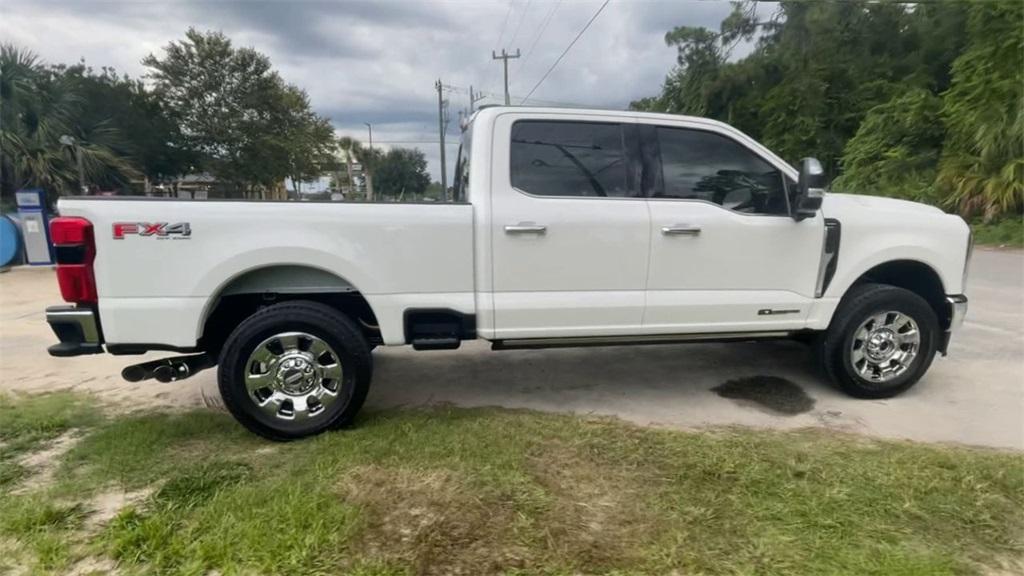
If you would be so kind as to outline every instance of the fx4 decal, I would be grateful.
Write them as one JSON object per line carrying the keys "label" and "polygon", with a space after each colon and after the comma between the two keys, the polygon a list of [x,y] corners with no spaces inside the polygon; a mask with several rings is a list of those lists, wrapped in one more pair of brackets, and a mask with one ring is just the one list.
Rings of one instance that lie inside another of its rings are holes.
{"label": "fx4 decal", "polygon": [[186,222],[172,224],[164,222],[149,223],[141,222],[116,222],[112,224],[113,236],[114,239],[123,239],[128,235],[135,235],[143,237],[155,237],[159,239],[165,239],[169,238],[180,239],[186,239],[190,237],[191,233],[190,224]]}

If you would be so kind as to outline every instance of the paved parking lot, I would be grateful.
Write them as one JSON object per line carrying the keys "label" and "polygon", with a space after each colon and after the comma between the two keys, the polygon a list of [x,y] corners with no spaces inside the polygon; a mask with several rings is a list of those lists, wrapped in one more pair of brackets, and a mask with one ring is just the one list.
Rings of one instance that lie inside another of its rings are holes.
{"label": "paved parking lot", "polygon": [[[464,406],[490,406],[612,415],[641,424],[688,428],[719,425],[740,425],[785,428],[816,426],[886,437],[1024,449],[1024,251],[977,250],[974,257],[968,291],[971,300],[967,323],[954,340],[948,358],[939,358],[919,385],[900,397],[882,401],[854,400],[829,387],[814,371],[808,349],[797,343],[698,344],[492,352],[485,342],[471,342],[458,351],[416,352],[406,348],[377,350],[375,379],[367,408],[447,403]],[[43,319],[43,307],[61,300],[51,270],[20,268],[0,276],[0,390],[36,391],[58,389],[92,390],[126,407],[217,405],[214,370],[179,383],[126,383],[118,376],[122,367],[160,354],[137,357],[96,356],[65,359],[51,359],[44,350],[54,339]]]}

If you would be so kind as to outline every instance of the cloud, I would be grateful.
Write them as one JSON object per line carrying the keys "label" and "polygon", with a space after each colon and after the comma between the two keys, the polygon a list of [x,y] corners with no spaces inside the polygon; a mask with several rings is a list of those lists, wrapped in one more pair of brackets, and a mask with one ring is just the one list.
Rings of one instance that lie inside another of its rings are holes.
{"label": "cloud", "polygon": [[[451,104],[450,141],[458,131],[456,111],[468,107],[468,86],[484,91],[487,104],[502,101],[501,63],[491,59],[491,49],[521,49],[521,59],[509,61],[511,93],[515,104],[531,90],[600,5],[602,0],[377,1],[361,0],[338,1],[230,0],[173,2],[61,0],[2,0],[0,7],[0,37],[30,49],[51,63],[84,61],[95,67],[106,65],[139,77],[146,72],[140,61],[150,53],[158,54],[169,41],[181,39],[189,27],[224,31],[237,45],[251,46],[268,55],[286,81],[306,90],[316,111],[330,118],[339,132],[366,140],[365,121],[374,124],[374,142],[411,142],[425,151],[433,177],[439,178],[435,81],[440,78],[454,89],[445,93]],[[675,51],[664,44],[664,33],[677,25],[716,27],[732,8],[728,2],[685,0],[613,0],[557,67],[534,92],[528,104],[561,104],[622,109],[632,100],[657,93],[665,75],[675,63]],[[455,146],[448,146],[449,174],[454,160]]]}

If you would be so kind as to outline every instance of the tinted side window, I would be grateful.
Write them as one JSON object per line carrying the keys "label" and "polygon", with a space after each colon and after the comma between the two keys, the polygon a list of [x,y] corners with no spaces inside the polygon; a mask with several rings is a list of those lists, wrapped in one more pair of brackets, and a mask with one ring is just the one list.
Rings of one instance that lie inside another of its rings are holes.
{"label": "tinted side window", "polygon": [[783,215],[788,213],[782,175],[780,171],[734,140],[715,133],[696,130],[659,127],[657,131],[661,154],[664,185],[663,190],[654,196],[660,197],[706,200],[738,212]]}
{"label": "tinted side window", "polygon": [[627,164],[624,149],[622,125],[616,124],[552,121],[518,121],[513,124],[511,142],[511,182],[514,187],[531,194],[545,196],[619,197],[632,195],[627,184]]}

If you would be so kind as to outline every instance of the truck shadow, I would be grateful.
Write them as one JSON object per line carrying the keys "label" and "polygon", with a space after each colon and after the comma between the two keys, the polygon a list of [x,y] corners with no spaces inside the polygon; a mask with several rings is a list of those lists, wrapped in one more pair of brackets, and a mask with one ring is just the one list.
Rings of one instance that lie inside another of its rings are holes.
{"label": "truck shadow", "polygon": [[577,348],[491,352],[486,342],[468,342],[458,351],[416,352],[408,348],[378,349],[375,353],[375,374],[367,404],[369,408],[447,404],[462,406],[494,406],[621,415],[633,420],[657,420],[665,415],[689,413],[688,420],[705,410],[735,409],[732,402],[776,415],[795,415],[812,409],[816,397],[838,394],[816,372],[809,348],[794,341],[753,343],[661,345]]}

